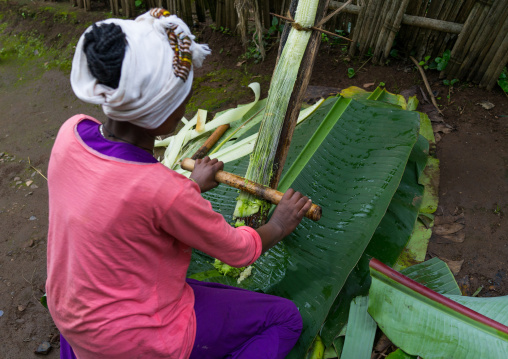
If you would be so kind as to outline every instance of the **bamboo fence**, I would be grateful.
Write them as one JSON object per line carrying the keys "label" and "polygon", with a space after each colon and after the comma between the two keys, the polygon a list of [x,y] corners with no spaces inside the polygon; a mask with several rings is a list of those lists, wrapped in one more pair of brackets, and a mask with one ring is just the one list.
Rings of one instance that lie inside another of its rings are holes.
{"label": "bamboo fence", "polygon": [[[349,56],[369,56],[373,63],[385,64],[394,45],[406,57],[412,56],[419,60],[427,56],[432,59],[442,55],[447,49],[452,51],[447,67],[440,73],[441,77],[454,78],[464,81],[472,81],[490,90],[494,87],[499,76],[508,62],[508,0],[354,0],[339,14],[326,23],[322,28],[332,32],[340,30],[354,40],[349,46]],[[143,0],[142,6],[146,8],[162,7],[179,16],[190,26],[204,22],[210,17],[217,28],[225,32],[240,34],[244,45],[254,38],[259,50],[263,53],[262,33],[272,26],[272,13],[287,16],[291,0]],[[133,18],[140,10],[135,8],[135,0],[108,0],[113,14]],[[72,4],[86,10],[91,10],[91,0],[71,0]],[[330,1],[329,10],[333,10],[343,6],[344,2]]]}
{"label": "bamboo fence", "polygon": [[[358,0],[343,11],[356,16],[356,22],[348,24],[351,28],[350,35],[353,41],[349,49],[349,55],[371,56],[374,63],[385,64],[396,39],[398,48],[403,49],[407,56],[412,55],[420,60],[427,56],[434,58],[442,55],[448,49],[452,51],[447,67],[442,71],[440,76],[474,82],[490,90],[495,86],[499,76],[508,62],[508,0],[380,0]],[[334,9],[344,5],[340,2],[332,1],[330,8]]]}

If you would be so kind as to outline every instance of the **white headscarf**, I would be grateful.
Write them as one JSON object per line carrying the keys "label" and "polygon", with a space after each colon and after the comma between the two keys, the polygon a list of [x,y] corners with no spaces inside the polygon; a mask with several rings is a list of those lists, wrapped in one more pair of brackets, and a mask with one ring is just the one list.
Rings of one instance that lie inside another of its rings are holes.
{"label": "white headscarf", "polygon": [[[72,64],[71,81],[72,88],[78,98],[86,102],[102,105],[104,113],[110,118],[117,121],[128,121],[140,127],[151,129],[159,127],[169,116],[174,110],[180,106],[190,92],[193,79],[193,66],[200,67],[205,57],[211,52],[207,45],[198,44],[193,41],[194,37],[185,23],[175,15],[168,16],[168,12],[161,9],[154,9],[133,20],[107,19],[96,25],[113,23],[121,27],[126,36],[126,48],[121,70],[121,75],[118,88],[114,89],[110,87],[99,83],[89,70],[86,57],[83,48],[86,33],[92,30],[92,26],[87,29],[78,42]],[[178,37],[190,43],[190,51],[192,55],[192,63],[188,76],[179,76],[173,65],[173,58],[175,54],[168,39],[168,30]]]}

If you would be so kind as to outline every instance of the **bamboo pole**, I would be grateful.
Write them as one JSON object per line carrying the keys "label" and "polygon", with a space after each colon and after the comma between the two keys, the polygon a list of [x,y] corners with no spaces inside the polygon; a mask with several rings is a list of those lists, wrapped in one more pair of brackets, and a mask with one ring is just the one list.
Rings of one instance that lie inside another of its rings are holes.
{"label": "bamboo pole", "polygon": [[499,26],[499,30],[494,43],[493,43],[485,57],[478,72],[473,80],[475,82],[485,82],[484,78],[488,71],[488,68],[492,66],[496,67],[497,65],[496,61],[503,57],[495,57],[503,47],[506,40],[505,39],[508,32],[508,16],[502,25],[503,26]]}
{"label": "bamboo pole", "polygon": [[[399,35],[401,42],[406,45],[406,50],[409,52],[411,49],[409,45],[412,34],[418,29],[415,27],[407,26],[402,23],[402,29]],[[415,16],[419,15],[419,12],[422,5],[422,0],[415,0],[410,2],[406,10],[406,14],[409,15]]]}
{"label": "bamboo pole", "polygon": [[[470,35],[473,28],[476,22],[477,17],[482,9],[482,4],[477,1],[474,6],[469,15],[464,25],[463,31],[459,35],[457,41],[452,49],[449,62],[446,69],[446,74],[452,78],[454,77],[458,70],[467,51],[465,47],[467,40]],[[445,76],[445,72],[443,70],[439,77]]]}
{"label": "bamboo pole", "polygon": [[205,1],[203,0],[196,0],[195,3],[196,10],[196,14],[198,21],[198,22],[202,23],[206,22],[206,8]]}
{"label": "bamboo pole", "polygon": [[[373,26],[371,28],[364,50],[371,53],[371,57],[374,53],[376,48],[380,41],[382,42],[386,37],[387,29],[389,26],[390,19],[395,11],[396,3],[401,0],[385,0],[380,3],[382,3],[382,7],[380,11],[374,10]],[[364,52],[360,54],[363,56]]]}
{"label": "bamboo pole", "polygon": [[[248,193],[276,205],[280,202],[284,194],[272,188],[248,180],[235,174],[223,171],[218,171],[215,176],[215,181],[219,182]],[[322,208],[319,206],[313,203],[304,216],[314,221],[319,221],[322,214]],[[195,161],[192,159],[187,158],[182,160],[181,165],[182,169],[189,171],[194,171]]]}
{"label": "bamboo pole", "polygon": [[465,0],[457,15],[456,19],[455,19],[457,23],[465,23],[477,0]]}
{"label": "bamboo pole", "polygon": [[470,53],[471,46],[477,41],[479,34],[483,26],[485,20],[488,14],[492,4],[491,0],[488,0],[488,3],[479,2],[483,6],[479,12],[479,16],[475,20],[472,28],[470,32],[467,37],[464,47],[465,52],[461,59],[461,65],[457,69],[457,73],[455,77],[460,77],[460,73],[462,72],[463,66],[464,61],[469,57]]}
{"label": "bamboo pole", "polygon": [[[425,54],[430,55],[433,59],[435,56],[435,50],[437,46],[441,43],[445,35],[437,31],[431,30],[428,35],[426,49]],[[458,7],[458,2],[463,0],[448,0],[443,2],[442,6],[435,18],[441,20],[447,20],[450,13],[454,7]]]}
{"label": "bamboo pole", "polygon": [[268,29],[271,25],[270,18],[270,14],[269,16],[270,10],[269,1],[267,0],[259,0],[260,5],[259,7],[262,23],[265,29]]}
{"label": "bamboo pole", "polygon": [[210,12],[210,16],[212,19],[212,21],[216,22],[216,13],[217,5],[216,0],[205,0],[208,6],[208,8]]}
{"label": "bamboo pole", "polygon": [[[438,38],[435,43],[434,50],[432,57],[435,57],[443,53],[446,49],[451,48],[451,41],[454,41],[456,38],[456,36],[452,36],[448,34],[439,33]],[[451,8],[446,16],[441,20],[452,22],[457,22],[457,17],[460,10],[463,6],[466,0],[456,0],[452,5],[451,3]]]}
{"label": "bamboo pole", "polygon": [[498,78],[501,73],[508,62],[508,33],[505,33],[505,37],[502,44],[499,48],[496,54],[493,59],[491,64],[485,73],[484,77],[480,83],[481,87],[485,86],[488,90],[492,90],[497,83]]}
{"label": "bamboo pole", "polygon": [[[429,36],[432,30],[428,29],[421,29],[416,40],[418,47],[416,53],[416,58],[420,60],[427,54],[427,45],[429,40]],[[450,1],[448,0],[432,0],[426,13],[426,17],[436,19],[438,15],[442,8],[444,1]]]}
{"label": "bamboo pole", "polygon": [[[413,27],[408,38],[407,47],[409,50],[410,48],[412,52],[416,53],[417,50],[419,46],[417,39],[421,31],[423,31],[423,28],[419,27]],[[426,0],[420,0],[419,3],[420,7],[419,5],[418,12],[414,15],[420,18],[427,18],[426,15],[429,6],[429,2]]]}
{"label": "bamboo pole", "polygon": [[391,49],[393,45],[393,42],[400,28],[401,21],[408,4],[409,4],[409,0],[402,0],[402,1],[398,10],[390,32],[388,35],[387,41],[385,43],[384,51],[382,59],[383,61],[387,59],[390,53]]}
{"label": "bamboo pole", "polygon": [[358,38],[356,43],[355,43],[358,48],[359,54],[361,57],[365,50],[366,43],[368,39],[369,34],[369,30],[371,27],[373,20],[373,13],[376,5],[380,5],[380,2],[375,0],[366,0],[365,10],[363,15],[363,19],[362,26],[359,30]]}
{"label": "bamboo pole", "polygon": [[218,126],[215,130],[200,148],[192,155],[191,159],[193,160],[200,159],[206,156],[210,150],[218,141],[224,134],[229,128],[230,127],[229,123],[224,125]]}
{"label": "bamboo pole", "polygon": [[[356,25],[353,30],[352,44],[349,48],[349,54],[350,56],[354,56],[356,52],[358,43],[366,17],[365,15],[367,4],[361,7],[355,6],[350,5],[345,8],[344,11],[348,11],[348,9],[353,8],[359,8],[358,13]],[[343,5],[337,2],[337,7]]]}
{"label": "bamboo pole", "polygon": [[[112,14],[112,15],[117,16],[119,15],[119,3],[118,5],[119,0],[110,0],[110,6]],[[72,0],[75,1],[77,0]]]}
{"label": "bamboo pole", "polygon": [[[473,80],[483,62],[490,62],[486,56],[491,48],[496,38],[496,33],[502,29],[508,14],[508,6],[501,1],[499,1],[494,4],[490,10],[489,17],[486,24],[485,23],[477,42],[475,42],[471,48],[470,53],[462,65],[465,68],[458,71],[462,79],[463,74],[467,74],[467,80],[469,81]],[[475,58],[470,54],[476,54]],[[503,35],[507,32],[505,31]]]}
{"label": "bamboo pole", "polygon": [[377,59],[381,57],[380,54],[386,43],[387,38],[389,31],[391,31],[393,23],[392,21],[395,17],[396,8],[400,0],[385,0],[385,4],[387,7],[387,9],[383,9],[382,13],[380,17],[377,22],[377,28],[373,31],[373,35],[374,33],[372,48],[373,46],[373,63],[377,64]]}
{"label": "bamboo pole", "polygon": [[191,2],[187,0],[180,0],[180,12],[179,17],[187,24],[189,28],[192,28],[193,24],[192,9]]}
{"label": "bamboo pole", "polygon": [[216,15],[215,22],[217,27],[223,26],[224,23],[223,18],[223,5],[225,0],[217,0],[216,3]]}
{"label": "bamboo pole", "polygon": [[487,10],[487,14],[482,22],[478,24],[478,29],[476,37],[474,41],[472,41],[467,54],[463,61],[463,62],[458,71],[457,78],[466,78],[467,76],[468,82],[472,77],[472,68],[475,62],[481,62],[480,54],[484,46],[490,46],[491,42],[493,28],[496,24],[501,12],[502,1],[496,1],[490,8],[485,7],[484,14]]}
{"label": "bamboo pole", "polygon": [[363,42],[360,42],[360,57],[362,57],[368,50],[371,45],[377,38],[378,33],[374,30],[378,27],[383,23],[384,17],[386,13],[386,9],[390,0],[380,1],[373,0],[369,0],[369,3],[374,3],[374,6],[370,7],[370,10],[367,14],[368,20],[364,29],[363,30]]}

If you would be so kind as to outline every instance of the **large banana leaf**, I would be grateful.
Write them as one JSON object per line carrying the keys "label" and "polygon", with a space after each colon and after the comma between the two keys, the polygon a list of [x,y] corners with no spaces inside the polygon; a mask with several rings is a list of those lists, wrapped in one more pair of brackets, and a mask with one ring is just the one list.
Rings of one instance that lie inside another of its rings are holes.
{"label": "large banana leaf", "polygon": [[[429,144],[435,144],[431,123],[427,115],[420,113],[420,137],[412,152],[400,185],[394,196],[385,216],[381,222],[362,257],[351,273],[339,295],[333,305],[322,329],[321,334],[323,340],[328,347],[347,322],[350,302],[354,297],[367,294],[370,284],[369,268],[368,263],[371,258],[375,257],[392,267],[403,250],[415,235],[415,224],[418,225],[417,218],[427,192],[433,191],[429,183],[423,183],[424,171],[429,160]],[[351,87],[340,92],[344,96],[350,98],[376,100],[398,105],[403,109],[416,110],[417,100],[412,98],[406,103],[402,96],[392,94],[383,89],[378,88],[371,93],[359,88]]]}
{"label": "large banana leaf", "polygon": [[[418,135],[419,117],[417,113],[398,109],[393,106],[374,102],[339,98],[330,110],[330,101],[321,106],[311,118],[296,129],[286,166],[290,166],[281,182],[279,189],[285,190],[290,186],[309,196],[323,207],[323,217],[318,223],[305,219],[294,233],[264,255],[256,262],[253,274],[240,285],[245,288],[262,291],[292,299],[299,308],[304,321],[304,329],[300,340],[289,357],[301,358],[319,330],[334,300],[350,272],[356,264],[384,215],[403,174],[409,155]],[[196,278],[235,285],[234,281],[228,277],[218,276],[211,265],[212,259],[196,252],[188,274]],[[221,212],[229,221],[237,192],[222,186],[208,195],[215,209]],[[240,174],[244,173],[247,161],[237,161],[226,166],[226,170]]]}
{"label": "large banana leaf", "polygon": [[447,358],[475,359],[480,358],[499,359],[508,357],[508,296],[493,298],[477,298],[454,295],[444,296],[424,287],[373,259],[371,266],[372,285],[369,294],[369,312],[389,339],[408,354],[421,356],[426,359]]}
{"label": "large banana leaf", "polygon": [[400,184],[385,215],[376,230],[362,257],[349,276],[343,288],[334,302],[320,334],[328,347],[347,322],[349,313],[349,305],[354,297],[367,294],[370,286],[369,263],[370,259],[375,257],[388,265],[393,265],[408,242],[412,234],[418,215],[422,197],[424,192],[424,187],[418,183],[427,159],[429,145],[425,138],[421,135],[413,148]]}

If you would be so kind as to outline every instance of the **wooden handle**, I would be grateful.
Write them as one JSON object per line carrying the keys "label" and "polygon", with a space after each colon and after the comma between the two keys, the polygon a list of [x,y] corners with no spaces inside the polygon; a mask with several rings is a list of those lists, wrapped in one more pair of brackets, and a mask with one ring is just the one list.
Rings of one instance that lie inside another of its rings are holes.
{"label": "wooden handle", "polygon": [[200,159],[206,156],[206,155],[222,136],[229,128],[230,127],[229,123],[224,125],[218,126],[216,129],[199,149],[194,154],[191,158],[192,159]]}
{"label": "wooden handle", "polygon": [[[216,181],[244,191],[269,202],[276,205],[280,202],[284,194],[283,193],[271,188],[245,179],[245,178],[239,176],[225,171],[217,171],[215,178]],[[317,222],[321,217],[322,211],[321,207],[313,203],[305,215],[308,218]],[[193,171],[195,163],[194,159],[186,158],[181,162],[181,166],[184,170]]]}

